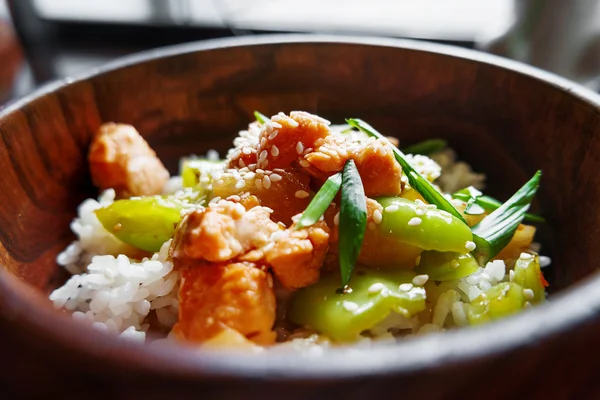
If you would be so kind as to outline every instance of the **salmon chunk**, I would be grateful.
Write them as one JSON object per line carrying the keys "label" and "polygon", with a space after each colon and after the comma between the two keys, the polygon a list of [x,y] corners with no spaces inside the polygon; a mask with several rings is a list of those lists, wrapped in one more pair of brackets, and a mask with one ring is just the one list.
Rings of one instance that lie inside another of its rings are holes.
{"label": "salmon chunk", "polygon": [[181,270],[182,278],[179,296],[179,319],[173,330],[174,334],[181,339],[193,342],[204,342],[231,328],[254,342],[263,345],[273,344],[276,334],[271,330],[275,321],[276,300],[274,295],[272,278],[265,268],[249,262],[236,262],[196,266]]}
{"label": "salmon chunk", "polygon": [[194,210],[183,217],[178,227],[170,250],[172,259],[186,259],[203,260],[211,262],[221,262],[231,260],[253,249],[259,248],[269,243],[271,234],[283,228],[270,219],[271,210],[265,207],[257,206],[246,210],[242,204],[233,201],[221,200],[207,208]]}
{"label": "salmon chunk", "polygon": [[329,246],[329,229],[324,221],[320,221],[315,224],[306,228],[298,230],[293,226],[285,231],[274,235],[274,245],[265,251],[265,260],[272,268],[275,275],[286,289],[292,290],[307,286],[318,281],[320,274],[320,270]]}
{"label": "salmon chunk", "polygon": [[160,194],[169,178],[169,173],[162,163],[148,144],[135,128],[129,125],[110,123],[102,125],[93,140],[88,154],[91,176],[94,184],[102,190],[113,188],[119,198],[123,198],[135,196],[146,196]]}

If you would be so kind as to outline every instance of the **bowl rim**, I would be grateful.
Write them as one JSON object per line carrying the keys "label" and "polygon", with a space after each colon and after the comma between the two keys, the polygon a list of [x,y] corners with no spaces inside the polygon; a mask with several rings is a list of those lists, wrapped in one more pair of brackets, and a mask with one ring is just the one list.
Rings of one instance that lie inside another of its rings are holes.
{"label": "bowl rim", "polygon": [[[404,340],[394,345],[377,344],[370,348],[348,347],[329,349],[323,358],[312,352],[290,357],[289,353],[274,351],[256,355],[222,351],[191,351],[183,346],[166,344],[160,346],[146,345],[124,340],[115,340],[114,336],[77,322],[47,307],[39,307],[39,293],[32,293],[31,287],[0,268],[0,304],[5,304],[0,317],[13,319],[13,328],[33,332],[52,346],[140,372],[197,380],[245,379],[292,380],[326,380],[403,374],[470,360],[510,349],[515,350],[531,345],[538,340],[551,338],[584,324],[600,314],[600,292],[594,288],[600,285],[600,271],[552,296],[553,301],[517,315],[491,324]],[[209,40],[164,47],[129,55],[83,73],[48,83],[26,96],[0,107],[0,120],[41,97],[75,83],[122,68],[145,62],[189,53],[239,47],[287,44],[330,44],[387,47],[437,54],[490,65],[541,81],[577,98],[600,111],[600,95],[576,83],[529,65],[473,50],[433,43],[402,39],[309,34],[270,34]]]}

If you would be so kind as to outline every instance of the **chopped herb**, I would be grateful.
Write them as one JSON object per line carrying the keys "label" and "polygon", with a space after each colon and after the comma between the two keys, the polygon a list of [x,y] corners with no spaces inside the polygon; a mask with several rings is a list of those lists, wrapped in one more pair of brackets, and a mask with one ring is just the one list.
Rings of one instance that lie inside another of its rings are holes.
{"label": "chopped herb", "polygon": [[[501,202],[489,196],[481,195],[476,197],[475,203],[481,207],[486,211],[493,211],[500,207],[503,204]],[[470,191],[470,188],[466,188],[458,191],[452,194],[452,197],[464,201],[469,202],[473,197]],[[524,221],[529,222],[545,222],[545,219],[541,216],[529,213],[525,213]],[[465,213],[467,213],[465,209]]]}
{"label": "chopped herb", "polygon": [[482,192],[471,186],[466,190],[468,190],[470,197],[466,204],[465,208],[464,213],[468,215],[482,215],[485,211],[481,206],[476,203],[478,198],[482,196]]}
{"label": "chopped herb", "polygon": [[259,123],[263,124],[270,120],[268,117],[257,111],[254,111],[254,115],[256,119]]}
{"label": "chopped herb", "polygon": [[359,119],[346,119],[348,124],[360,130],[370,136],[386,140],[392,148],[395,157],[401,166],[404,172],[407,176],[410,184],[417,192],[421,194],[428,203],[436,205],[438,209],[448,212],[462,221],[466,223],[462,214],[456,210],[452,204],[428,181],[419,174],[406,159],[404,154],[398,149],[390,143],[388,139],[365,122]]}
{"label": "chopped herb", "polygon": [[338,246],[340,269],[343,287],[349,283],[351,275],[356,263],[362,244],[366,227],[367,216],[366,207],[366,198],[360,175],[353,160],[348,160],[343,168],[341,192],[341,204],[339,226],[339,237]]}
{"label": "chopped herb", "polygon": [[429,155],[440,151],[447,147],[447,142],[442,139],[431,139],[416,143],[403,149],[404,154],[412,154]]}
{"label": "chopped herb", "polygon": [[331,203],[341,187],[342,181],[342,173],[337,173],[337,174],[330,176],[313,198],[296,225],[296,229],[300,229],[314,224],[319,220]]}
{"label": "chopped herb", "polygon": [[474,254],[480,263],[485,262],[497,255],[511,240],[522,221],[539,186],[541,175],[541,171],[537,171],[535,175],[507,201],[486,217],[471,229],[474,235],[474,240],[477,246],[474,252]]}

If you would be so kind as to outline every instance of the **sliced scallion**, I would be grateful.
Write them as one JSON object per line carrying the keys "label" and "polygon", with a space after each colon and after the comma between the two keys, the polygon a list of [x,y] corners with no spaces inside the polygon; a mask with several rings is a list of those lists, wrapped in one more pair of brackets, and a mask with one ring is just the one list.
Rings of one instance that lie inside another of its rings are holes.
{"label": "sliced scallion", "polygon": [[348,160],[344,166],[342,174],[341,199],[341,203],[339,223],[339,238],[338,245],[340,269],[343,287],[349,283],[352,272],[356,264],[363,240],[366,227],[367,216],[366,205],[366,198],[360,175],[353,160]]}
{"label": "sliced scallion", "polygon": [[259,123],[263,124],[270,120],[268,117],[257,111],[254,111],[254,115],[256,119]]}
{"label": "sliced scallion", "polygon": [[[481,207],[486,211],[493,211],[500,207],[502,203],[494,198],[484,195],[479,195],[481,196],[476,196],[475,203]],[[458,191],[452,194],[452,197],[463,201],[468,202],[473,199],[472,193],[470,188],[466,188]],[[545,219],[541,216],[529,213],[526,213],[524,217],[524,221],[529,222],[539,222],[537,223],[545,222]]]}
{"label": "sliced scallion", "polygon": [[334,175],[330,176],[316,194],[307,207],[296,225],[296,229],[300,229],[312,225],[318,221],[325,212],[338,192],[342,183],[342,173],[337,173]]}
{"label": "sliced scallion", "polygon": [[541,175],[541,171],[537,171],[535,175],[508,200],[471,229],[472,230],[476,247],[474,254],[480,263],[486,262],[500,252],[511,240],[522,221],[539,186]]}
{"label": "sliced scallion", "polygon": [[414,144],[403,149],[404,154],[412,154],[429,155],[440,151],[447,147],[447,142],[442,139],[430,139]]}
{"label": "sliced scallion", "polygon": [[398,149],[390,143],[388,139],[367,123],[359,119],[345,119],[348,124],[360,130],[370,136],[386,140],[392,148],[395,157],[404,172],[407,176],[410,184],[417,192],[421,194],[428,203],[436,205],[438,209],[443,210],[453,215],[462,221],[466,223],[462,214],[456,210],[452,204],[428,181],[419,174],[406,159],[404,154]]}

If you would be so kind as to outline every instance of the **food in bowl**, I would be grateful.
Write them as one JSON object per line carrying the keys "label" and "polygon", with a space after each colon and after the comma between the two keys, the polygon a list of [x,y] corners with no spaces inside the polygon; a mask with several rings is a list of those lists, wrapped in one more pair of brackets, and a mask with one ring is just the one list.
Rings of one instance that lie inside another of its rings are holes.
{"label": "food in bowl", "polygon": [[213,150],[204,157],[183,157],[178,176],[172,177],[142,136],[132,126],[110,123],[102,126],[93,140],[88,155],[92,180],[102,192],[97,200],[89,199],[81,204],[71,227],[78,239],[56,258],[73,276],[49,296],[56,307],[70,312],[73,317],[128,338],[144,340],[149,332],[183,342],[205,346],[261,349],[269,347],[316,345],[327,346],[381,340],[398,340],[407,336],[484,323],[509,315],[545,301],[547,284],[540,269],[549,263],[549,258],[538,255],[539,245],[533,241],[539,216],[527,213],[542,176],[539,171],[504,204],[483,194],[485,175],[473,172],[465,162],[457,162],[455,154],[443,140],[430,140],[399,150],[396,139],[385,137],[363,121],[349,118],[344,125],[333,125],[319,116],[299,111],[267,117],[257,112],[255,121],[239,134],[223,160]]}

